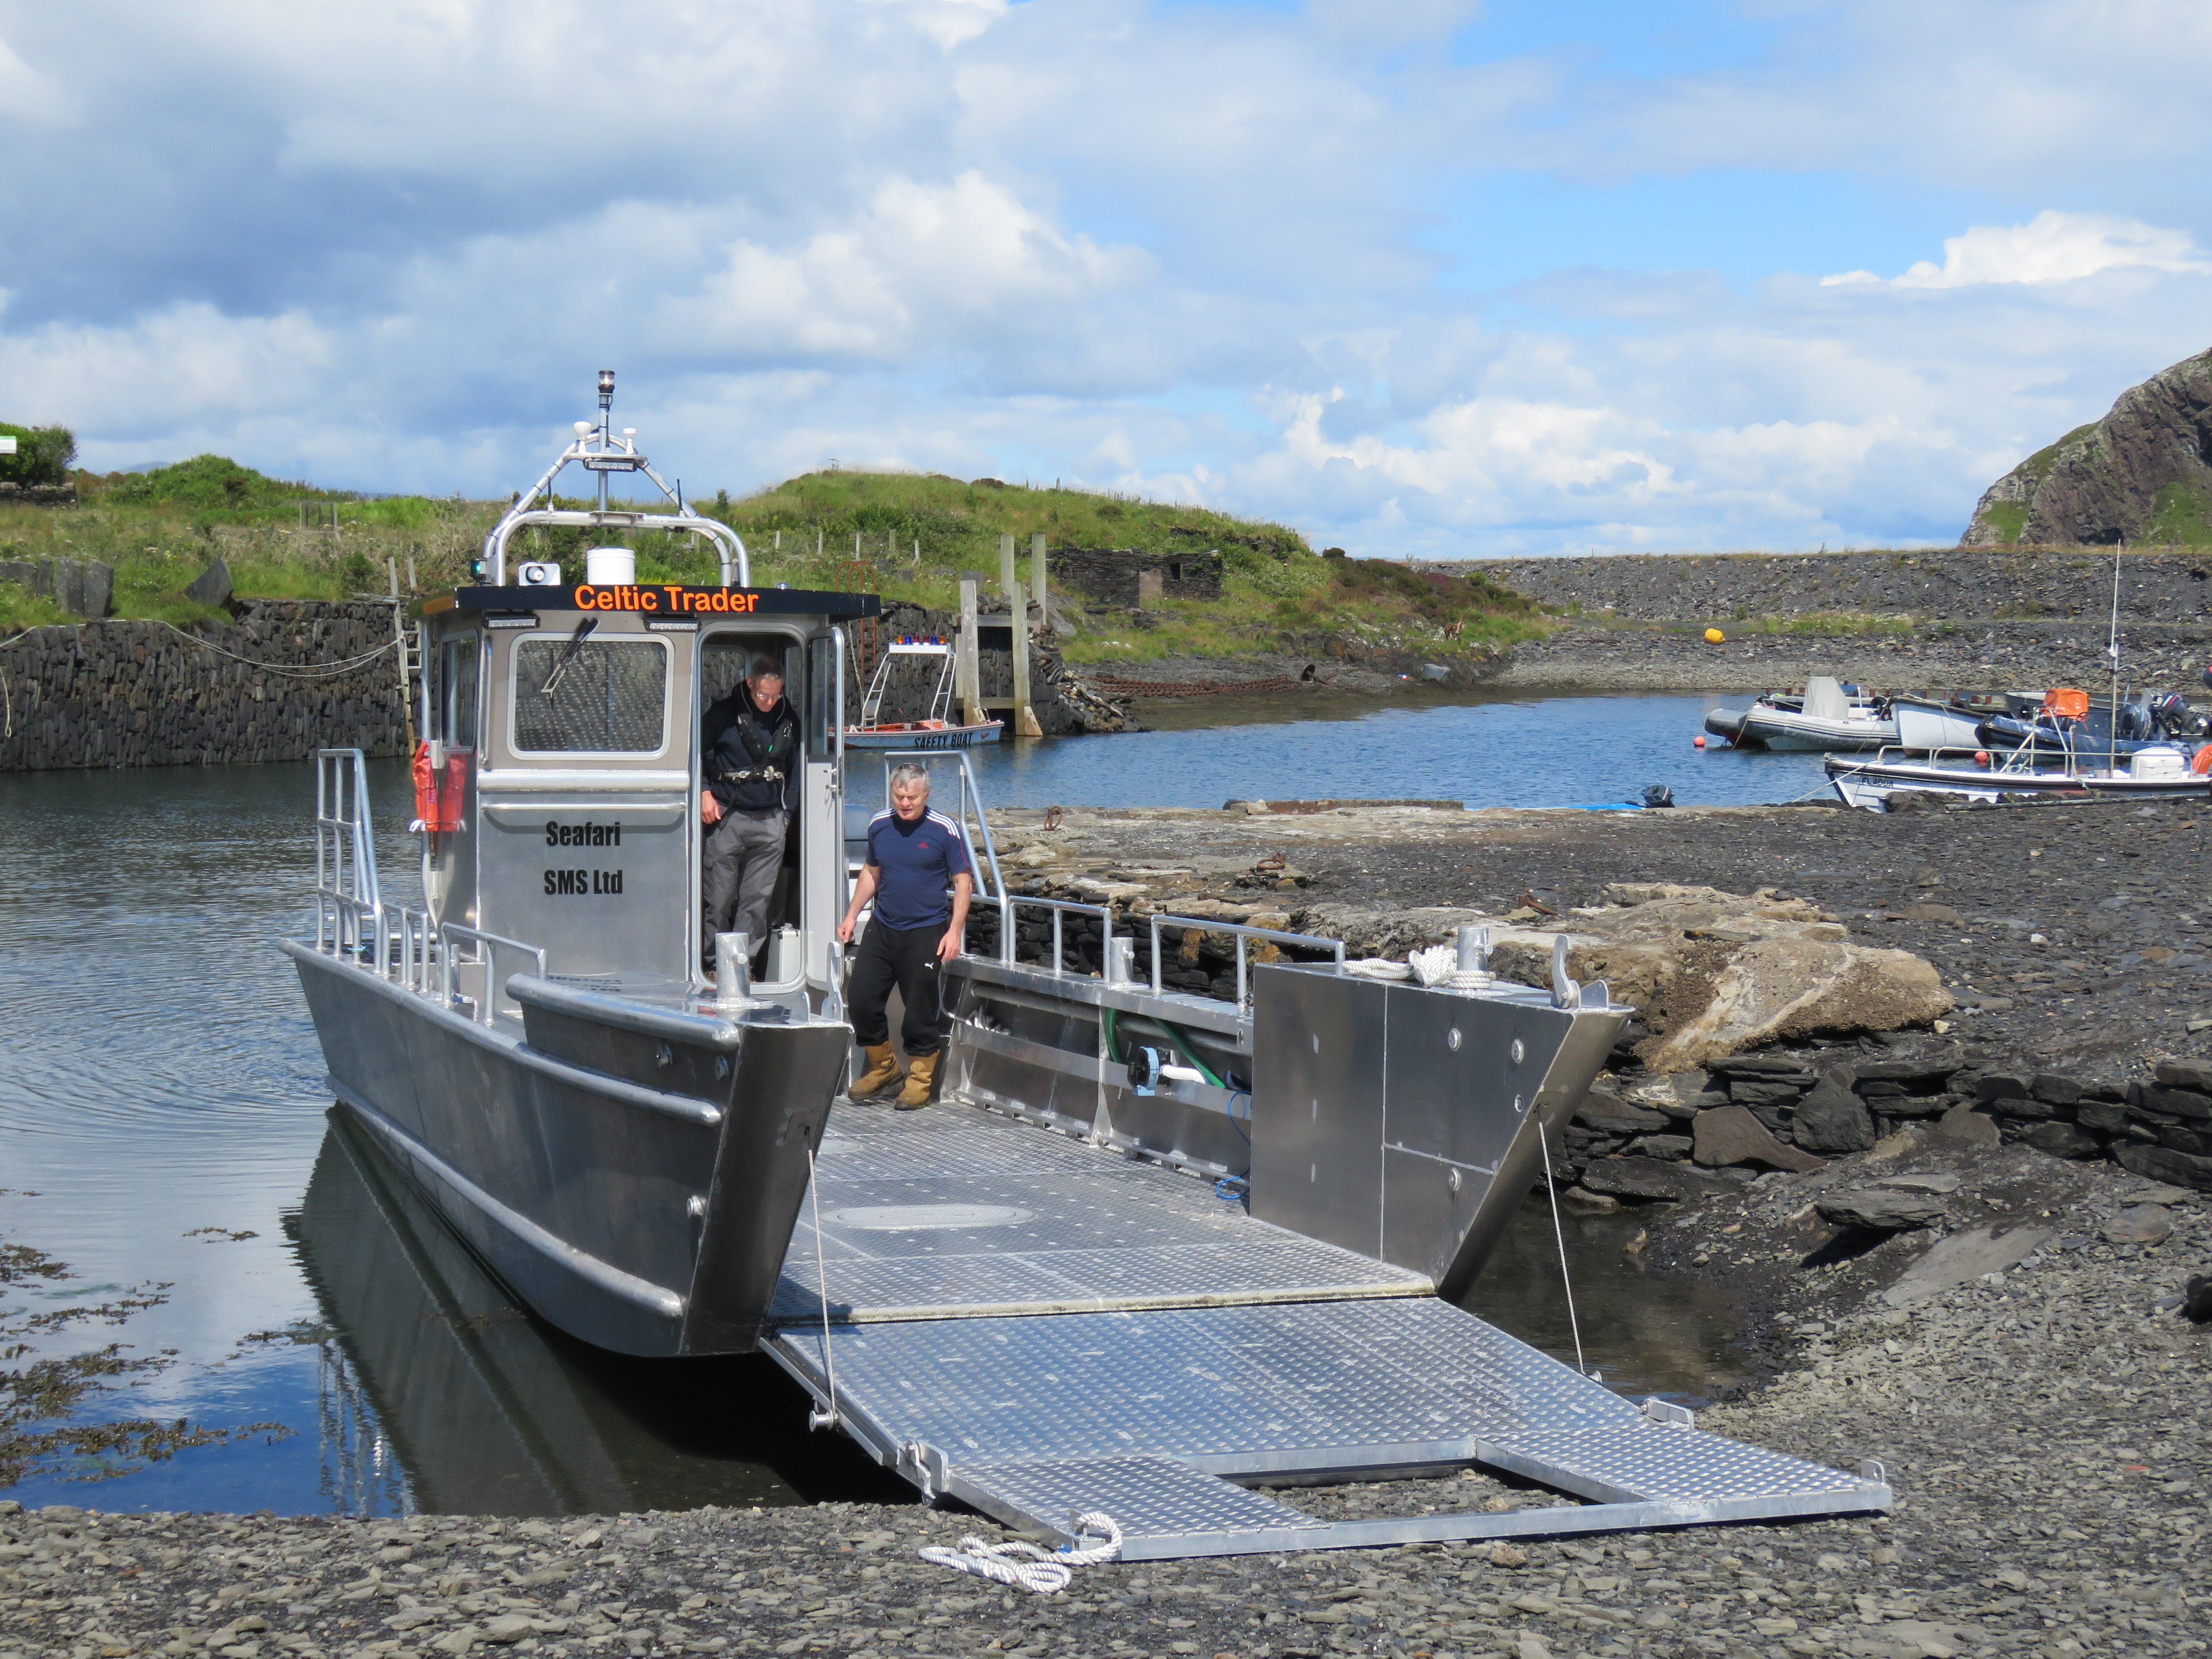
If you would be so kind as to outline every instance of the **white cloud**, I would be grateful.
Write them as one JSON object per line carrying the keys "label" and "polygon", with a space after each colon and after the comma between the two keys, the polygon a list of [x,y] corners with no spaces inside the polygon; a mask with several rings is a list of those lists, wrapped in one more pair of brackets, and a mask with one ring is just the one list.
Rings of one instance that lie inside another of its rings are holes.
{"label": "white cloud", "polygon": [[[1983,283],[2053,283],[2075,281],[2114,269],[2143,269],[2170,273],[2212,271],[2212,267],[2188,233],[2107,216],[2045,210],[2022,226],[1974,226],[1961,235],[1945,239],[1943,264],[1920,260],[1886,285],[1899,289],[1954,288]],[[1821,278],[1824,286],[1876,284],[1883,281],[1871,272],[1857,270]]]}
{"label": "white cloud", "polygon": [[65,126],[80,118],[77,103],[62,88],[27,64],[5,38],[0,38],[0,118],[11,118],[34,126]]}

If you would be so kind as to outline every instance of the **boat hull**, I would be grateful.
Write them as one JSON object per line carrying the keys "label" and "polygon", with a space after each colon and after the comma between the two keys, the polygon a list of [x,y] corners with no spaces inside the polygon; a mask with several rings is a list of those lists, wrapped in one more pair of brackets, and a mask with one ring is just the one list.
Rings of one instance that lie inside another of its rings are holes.
{"label": "boat hull", "polygon": [[1838,796],[1847,805],[1886,811],[1891,797],[1902,793],[1934,794],[1998,805],[2048,797],[2203,799],[2212,795],[2212,777],[2194,774],[2172,777],[2094,776],[2077,774],[1954,768],[1926,763],[1830,762],[1827,771]]}
{"label": "boat hull", "polygon": [[1003,722],[993,721],[976,726],[916,729],[848,727],[844,743],[848,749],[934,751],[973,748],[999,743],[1003,732]]}
{"label": "boat hull", "polygon": [[1747,711],[1741,726],[1745,738],[1766,749],[1780,751],[1869,750],[1899,744],[1898,725],[1893,720],[1832,720],[1776,709],[1755,707]]}
{"label": "boat hull", "polygon": [[533,1006],[526,979],[510,981],[529,1024],[485,1025],[303,942],[286,940],[321,1042],[333,1094],[464,1242],[522,1302],[553,1325],[594,1346],[641,1357],[738,1352],[754,1349],[806,1188],[809,1148],[817,1144],[849,1050],[849,1026],[826,1021],[751,1024],[642,1012],[627,1029],[578,1012],[603,999],[567,992],[564,1007]]}

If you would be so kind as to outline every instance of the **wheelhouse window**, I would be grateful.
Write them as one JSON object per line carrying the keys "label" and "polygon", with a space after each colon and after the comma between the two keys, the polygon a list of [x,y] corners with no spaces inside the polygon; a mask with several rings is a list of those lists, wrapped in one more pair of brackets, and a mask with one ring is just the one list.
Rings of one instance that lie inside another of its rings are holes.
{"label": "wheelhouse window", "polygon": [[657,640],[592,640],[579,636],[533,637],[518,641],[514,650],[513,749],[519,753],[654,753],[665,745],[669,669],[665,643]]}

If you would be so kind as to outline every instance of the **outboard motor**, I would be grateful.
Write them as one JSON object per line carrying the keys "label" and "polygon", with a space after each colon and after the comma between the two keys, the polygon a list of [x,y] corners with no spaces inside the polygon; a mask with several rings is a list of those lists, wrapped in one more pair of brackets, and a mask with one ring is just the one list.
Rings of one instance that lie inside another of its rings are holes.
{"label": "outboard motor", "polygon": [[1669,787],[1663,784],[1655,784],[1646,787],[1642,793],[1642,806],[1650,809],[1674,808],[1675,803]]}

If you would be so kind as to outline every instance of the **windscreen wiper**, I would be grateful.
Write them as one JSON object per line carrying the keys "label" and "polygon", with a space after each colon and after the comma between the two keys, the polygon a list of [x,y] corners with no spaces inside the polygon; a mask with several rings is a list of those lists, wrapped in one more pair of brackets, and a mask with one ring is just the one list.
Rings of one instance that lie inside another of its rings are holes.
{"label": "windscreen wiper", "polygon": [[571,637],[545,681],[538,689],[540,695],[550,696],[579,653],[583,643],[597,627],[599,618],[593,617],[584,620]]}

